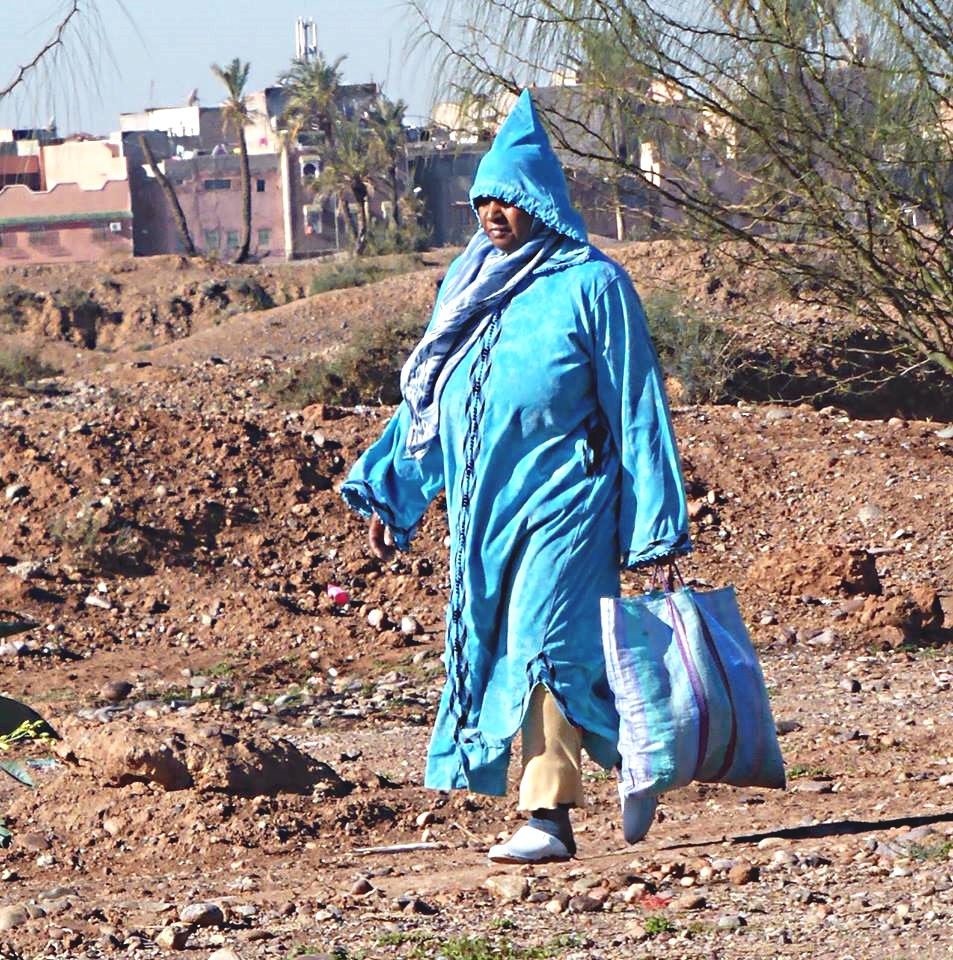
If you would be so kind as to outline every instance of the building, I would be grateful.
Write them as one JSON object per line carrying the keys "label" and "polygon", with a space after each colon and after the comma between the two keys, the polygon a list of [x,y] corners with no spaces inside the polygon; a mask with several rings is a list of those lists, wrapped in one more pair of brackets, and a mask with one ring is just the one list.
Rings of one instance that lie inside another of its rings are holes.
{"label": "building", "polygon": [[[231,152],[217,155],[202,155],[185,159],[167,155],[159,164],[175,191],[197,251],[209,257],[232,258],[239,246],[243,229],[240,168],[240,158]],[[273,153],[250,156],[252,203],[252,232],[250,252],[256,258],[281,257],[285,256],[284,199],[279,157]],[[141,256],[184,251],[168,202],[159,184],[143,162],[135,162],[130,179],[134,227],[134,253]]]}
{"label": "building", "polygon": [[227,140],[223,127],[221,107],[202,107],[196,103],[173,107],[148,108],[142,111],[120,114],[120,135],[152,131],[163,133],[184,150],[209,152]]}
{"label": "building", "polygon": [[[31,161],[29,175],[23,181],[0,185],[0,264],[25,264],[34,262],[94,260],[117,253],[132,253],[132,209],[126,161],[121,155],[118,145],[104,141],[71,141],[55,143],[48,140],[37,143],[37,152],[18,159]],[[0,154],[0,171],[5,168]]]}

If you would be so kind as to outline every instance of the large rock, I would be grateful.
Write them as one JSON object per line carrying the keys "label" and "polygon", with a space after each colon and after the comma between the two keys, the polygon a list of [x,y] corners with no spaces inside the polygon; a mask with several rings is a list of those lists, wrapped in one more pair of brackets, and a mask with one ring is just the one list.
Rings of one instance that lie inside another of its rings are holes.
{"label": "large rock", "polygon": [[123,786],[136,782],[152,782],[170,791],[192,788],[204,791],[219,791],[242,796],[272,795],[278,793],[310,793],[316,789],[332,796],[343,796],[353,789],[331,767],[303,753],[287,740],[256,735],[244,735],[240,738],[218,726],[199,727],[188,721],[179,721],[164,727],[153,724],[141,727],[135,720],[116,719],[107,726],[86,727],[76,723],[67,728],[59,752],[63,759],[76,765],[81,772],[107,786]]}
{"label": "large rock", "polygon": [[518,902],[526,898],[529,892],[529,885],[526,878],[517,874],[501,874],[491,876],[486,879],[484,886],[488,892],[504,902]]}

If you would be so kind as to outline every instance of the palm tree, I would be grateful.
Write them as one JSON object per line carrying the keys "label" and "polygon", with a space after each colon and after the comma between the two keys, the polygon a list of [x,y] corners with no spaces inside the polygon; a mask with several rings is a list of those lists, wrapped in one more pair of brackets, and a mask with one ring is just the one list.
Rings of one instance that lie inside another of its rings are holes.
{"label": "palm tree", "polygon": [[251,194],[249,162],[245,134],[245,126],[249,124],[252,118],[244,92],[250,69],[250,62],[241,62],[239,58],[235,58],[223,68],[217,64],[211,64],[212,73],[225,85],[228,95],[222,106],[224,127],[232,127],[238,138],[242,200],[242,209],[243,231],[242,240],[234,259],[235,263],[242,263],[248,258],[251,240]]}
{"label": "palm tree", "polygon": [[334,145],[334,124],[337,112],[337,94],[341,79],[340,65],[346,59],[343,55],[330,64],[319,51],[311,60],[294,59],[288,70],[279,77],[279,82],[287,92],[288,96],[282,119],[283,123],[292,133],[295,139],[303,131],[320,133],[329,145]]}
{"label": "palm tree", "polygon": [[[379,169],[381,161],[381,147],[368,129],[356,121],[340,121],[336,124],[335,148],[322,165],[316,184],[319,194],[338,197],[339,209],[343,208],[355,238],[354,254],[362,255],[367,247],[369,213],[368,204],[372,189],[372,175]],[[353,221],[345,197],[349,191],[357,205],[357,223]]]}
{"label": "palm tree", "polygon": [[370,127],[379,144],[387,165],[387,170],[392,196],[395,227],[399,230],[401,224],[400,218],[398,176],[397,172],[402,150],[406,142],[406,132],[403,123],[407,105],[402,99],[393,102],[382,96],[377,105],[367,116]]}

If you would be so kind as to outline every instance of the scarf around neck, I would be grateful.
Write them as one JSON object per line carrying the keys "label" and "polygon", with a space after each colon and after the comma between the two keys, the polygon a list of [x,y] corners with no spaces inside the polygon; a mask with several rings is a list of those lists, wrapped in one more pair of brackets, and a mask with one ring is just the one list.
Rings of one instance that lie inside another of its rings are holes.
{"label": "scarf around neck", "polygon": [[410,426],[406,441],[406,454],[419,460],[439,433],[439,400],[447,381],[461,359],[483,332],[492,316],[501,309],[522,284],[549,261],[565,242],[570,244],[569,259],[560,266],[588,257],[588,246],[569,240],[535,219],[528,241],[509,255],[499,251],[481,229],[472,238],[453,273],[447,279],[429,328],[412,352],[401,372],[401,391],[410,413]]}

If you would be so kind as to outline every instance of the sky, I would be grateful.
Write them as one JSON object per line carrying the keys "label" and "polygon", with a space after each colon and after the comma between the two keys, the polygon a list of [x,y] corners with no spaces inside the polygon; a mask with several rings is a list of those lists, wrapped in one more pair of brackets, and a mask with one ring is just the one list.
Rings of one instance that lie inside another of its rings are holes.
{"label": "sky", "polygon": [[[272,83],[294,55],[294,22],[299,15],[316,20],[319,48],[331,60],[346,54],[342,67],[344,82],[377,81],[390,98],[406,100],[410,122],[428,116],[432,100],[430,74],[425,57],[408,55],[406,45],[414,25],[413,14],[396,0],[165,0],[96,0],[106,42],[93,45],[89,56],[83,55],[74,35],[48,74],[38,75],[28,90],[0,101],[0,127],[44,126],[54,115],[61,135],[79,131],[103,135],[118,128],[118,114],[155,106],[183,105],[193,88],[198,88],[201,104],[214,105],[221,100],[221,87],[208,68],[212,62],[223,64],[237,56],[252,63],[248,89],[256,90]],[[16,4],[6,1],[0,31],[0,87],[6,86],[21,64],[33,57],[57,23],[68,0],[36,0]]]}

